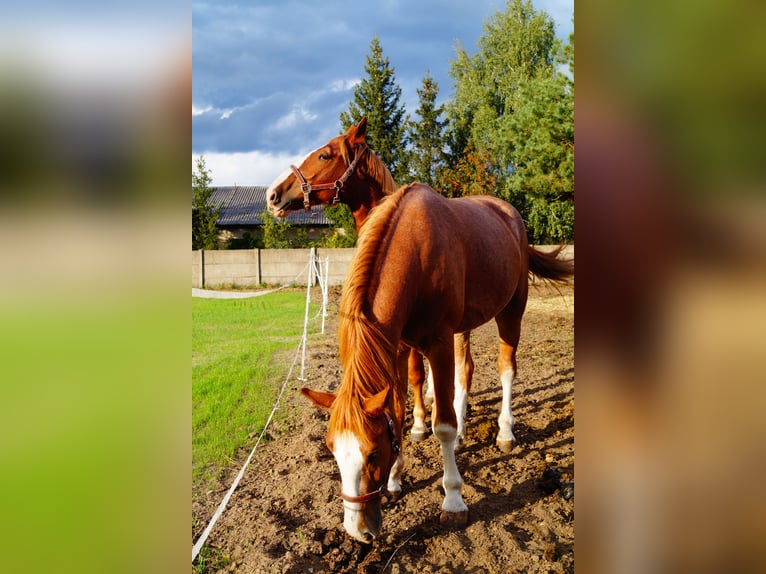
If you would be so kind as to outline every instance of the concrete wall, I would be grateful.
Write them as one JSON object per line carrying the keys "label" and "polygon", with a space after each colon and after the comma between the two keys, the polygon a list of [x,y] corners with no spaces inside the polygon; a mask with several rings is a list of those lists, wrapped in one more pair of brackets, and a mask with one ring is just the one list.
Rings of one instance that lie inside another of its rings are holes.
{"label": "concrete wall", "polygon": [[329,257],[329,285],[340,285],[344,282],[354,256],[356,252],[356,248],[334,248],[332,249],[317,249],[316,254],[323,264],[325,259]]}
{"label": "concrete wall", "polygon": [[[306,270],[311,249],[249,249],[245,250],[226,250],[192,251],[192,287],[199,288],[208,287],[257,286],[261,284],[280,285],[296,280],[296,285],[305,285],[308,277]],[[325,265],[325,258],[329,258],[329,285],[343,284],[356,251],[355,247],[342,249],[316,249],[315,253],[322,265]],[[562,256],[574,259],[574,245],[565,246]],[[545,249],[553,249],[553,246],[536,246]],[[312,285],[316,280],[312,277]]]}
{"label": "concrete wall", "polygon": [[210,287],[214,287],[227,285],[248,286],[256,286],[261,283],[260,274],[259,255],[257,250],[248,249],[246,250],[218,250],[204,251],[203,255],[204,263],[204,285]]}
{"label": "concrete wall", "polygon": [[[262,284],[273,285],[281,285],[296,280],[296,285],[305,285],[308,277],[307,270],[311,249],[248,249],[246,250],[200,250],[192,252],[192,287],[202,288],[258,286]],[[329,257],[329,284],[334,285],[343,284],[351,261],[356,250],[352,249],[318,249],[314,251],[324,267],[325,258]],[[316,279],[312,276],[312,285]]]}

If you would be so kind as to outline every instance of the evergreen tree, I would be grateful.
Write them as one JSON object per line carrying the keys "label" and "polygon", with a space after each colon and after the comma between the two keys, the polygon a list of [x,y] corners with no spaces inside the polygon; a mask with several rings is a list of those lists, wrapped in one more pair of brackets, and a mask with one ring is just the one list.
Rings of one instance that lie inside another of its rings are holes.
{"label": "evergreen tree", "polygon": [[439,118],[443,112],[443,106],[436,106],[436,100],[438,93],[438,83],[426,71],[421,88],[417,90],[419,98],[419,106],[416,111],[419,121],[408,121],[408,138],[411,145],[410,158],[411,177],[432,187],[437,187],[437,173],[444,160],[444,133],[445,121]]}
{"label": "evergreen tree", "polygon": [[408,172],[405,135],[406,122],[404,105],[400,103],[402,89],[395,83],[394,68],[390,66],[388,58],[383,56],[383,50],[376,35],[370,44],[370,53],[366,58],[365,71],[367,75],[354,89],[354,99],[350,102],[348,111],[340,113],[340,119],[343,131],[347,130],[352,124],[357,124],[364,115],[368,119],[366,141],[392,173],[395,181],[406,178]]}
{"label": "evergreen tree", "polygon": [[209,171],[206,167],[204,157],[200,155],[195,165],[197,171],[192,173],[192,249],[216,249],[218,245],[218,230],[216,224],[221,211],[212,204],[211,200],[214,190],[210,185],[212,180]]}
{"label": "evergreen tree", "polygon": [[574,140],[573,101],[565,86],[567,79],[562,75],[532,79],[519,88],[522,102],[505,124],[506,135],[512,142],[512,173],[506,178],[505,191],[514,203],[524,202],[526,219],[530,230],[530,240],[537,243],[561,242],[573,239],[574,229]]}

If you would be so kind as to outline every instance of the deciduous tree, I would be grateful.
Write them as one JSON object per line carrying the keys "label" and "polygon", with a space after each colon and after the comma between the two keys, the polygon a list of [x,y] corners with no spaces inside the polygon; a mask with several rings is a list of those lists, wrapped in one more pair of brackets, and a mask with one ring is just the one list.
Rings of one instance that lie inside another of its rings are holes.
{"label": "deciduous tree", "polygon": [[192,174],[192,249],[216,249],[218,245],[218,230],[216,225],[220,212],[218,208],[212,204],[211,198],[214,190],[210,185],[212,180],[203,156],[199,156],[195,164],[196,170]]}
{"label": "deciduous tree", "polygon": [[573,36],[565,49],[555,37],[553,21],[545,12],[536,10],[529,0],[509,0],[504,12],[498,12],[486,22],[484,33],[478,42],[479,52],[471,56],[459,45],[450,72],[455,81],[455,95],[447,107],[449,123],[450,167],[455,168],[470,149],[480,154],[489,154],[496,179],[494,194],[514,204],[526,219],[531,241],[564,241],[573,239],[573,179],[574,163],[573,90],[571,79],[556,65],[573,61]]}

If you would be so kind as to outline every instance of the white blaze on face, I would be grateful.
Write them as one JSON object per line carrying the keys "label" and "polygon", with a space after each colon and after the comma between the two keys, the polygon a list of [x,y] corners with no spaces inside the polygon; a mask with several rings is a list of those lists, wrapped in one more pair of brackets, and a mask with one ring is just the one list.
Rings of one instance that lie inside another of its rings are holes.
{"label": "white blaze on face", "polygon": [[[339,467],[342,483],[341,487],[344,494],[354,497],[360,495],[359,491],[363,461],[359,441],[352,433],[344,432],[335,437],[333,454]],[[360,512],[362,506],[358,503],[344,502],[344,527],[350,535],[362,541],[366,536],[360,530],[359,526],[364,524],[364,520]]]}
{"label": "white blaze on face", "polygon": [[336,436],[334,442],[335,449],[333,453],[339,467],[342,483],[342,492],[349,496],[359,496],[359,488],[363,461],[359,441],[351,432],[344,432]]}
{"label": "white blaze on face", "polygon": [[271,191],[281,185],[287,178],[292,172],[292,171],[289,167],[284,170],[281,174],[274,179],[272,183],[268,187],[266,196],[269,197]]}
{"label": "white blaze on face", "polygon": [[[272,191],[280,187],[293,172],[289,167],[278,176],[274,180],[268,187],[266,192],[267,204],[272,211],[276,213],[286,202],[284,196],[281,196],[277,202],[272,203],[271,199],[272,195]],[[301,165],[305,162],[307,158],[317,150],[311,150],[301,161],[299,165]]]}

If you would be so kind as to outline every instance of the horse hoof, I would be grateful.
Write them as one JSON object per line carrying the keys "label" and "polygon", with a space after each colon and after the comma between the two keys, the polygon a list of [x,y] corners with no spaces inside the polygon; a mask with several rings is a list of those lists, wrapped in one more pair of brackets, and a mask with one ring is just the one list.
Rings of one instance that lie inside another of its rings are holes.
{"label": "horse hoof", "polygon": [[440,524],[447,528],[462,528],[468,523],[468,510],[457,512],[442,511],[440,518]]}
{"label": "horse hoof", "polygon": [[509,454],[513,449],[515,445],[516,441],[512,439],[510,440],[500,440],[498,439],[496,443],[498,448],[504,453]]}
{"label": "horse hoof", "polygon": [[410,436],[410,440],[414,443],[418,443],[424,441],[428,436],[428,432],[426,431],[414,432],[416,431],[411,431]]}

